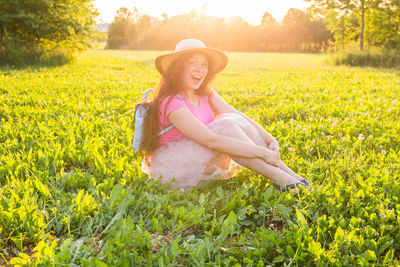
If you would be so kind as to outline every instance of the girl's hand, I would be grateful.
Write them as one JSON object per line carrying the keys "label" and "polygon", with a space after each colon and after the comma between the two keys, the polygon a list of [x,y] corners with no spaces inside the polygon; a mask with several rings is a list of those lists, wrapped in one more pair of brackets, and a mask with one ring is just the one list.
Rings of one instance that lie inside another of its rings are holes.
{"label": "girl's hand", "polygon": [[265,148],[264,155],[262,158],[265,162],[271,165],[275,166],[279,166],[280,158],[280,153],[269,149],[267,148]]}
{"label": "girl's hand", "polygon": [[271,142],[268,146],[268,148],[276,152],[279,152],[279,145],[277,141],[275,140]]}

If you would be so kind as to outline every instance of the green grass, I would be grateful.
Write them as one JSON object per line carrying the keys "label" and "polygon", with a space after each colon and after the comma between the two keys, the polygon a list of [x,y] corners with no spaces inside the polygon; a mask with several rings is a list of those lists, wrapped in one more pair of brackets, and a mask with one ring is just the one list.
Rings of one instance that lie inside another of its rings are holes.
{"label": "green grass", "polygon": [[42,44],[42,48],[36,48],[30,47],[24,48],[17,45],[9,44],[5,46],[13,49],[4,49],[0,48],[0,65],[2,68],[11,67],[17,67],[19,68],[29,66],[39,66],[37,65],[46,66],[58,66],[63,65],[74,60],[75,54],[74,49],[69,49],[64,46],[59,44],[57,47],[53,47],[53,45],[49,44]]}
{"label": "green grass", "polygon": [[332,56],[329,61],[333,62],[336,65],[343,65],[341,64],[352,66],[364,66],[386,68],[395,68],[400,69],[400,50],[398,49],[389,50],[379,49],[370,49],[362,51],[356,50],[337,54]]}
{"label": "green grass", "polygon": [[131,150],[133,108],[146,88],[155,86],[160,78],[152,62],[161,51],[88,51],[70,64],[58,67],[16,69],[2,67],[0,78],[0,264],[33,264],[117,266],[124,265],[215,265],[232,266],[236,264],[253,266],[276,265],[342,266],[395,265],[400,264],[400,177],[400,119],[400,72],[367,68],[338,67],[322,65],[326,56],[297,54],[229,53],[229,65],[215,82],[214,87],[227,102],[256,120],[280,142],[283,162],[313,182],[313,191],[301,193],[298,198],[278,193],[267,179],[246,169],[230,181],[218,181],[189,191],[171,190],[157,181],[148,181],[140,169],[140,157]]}

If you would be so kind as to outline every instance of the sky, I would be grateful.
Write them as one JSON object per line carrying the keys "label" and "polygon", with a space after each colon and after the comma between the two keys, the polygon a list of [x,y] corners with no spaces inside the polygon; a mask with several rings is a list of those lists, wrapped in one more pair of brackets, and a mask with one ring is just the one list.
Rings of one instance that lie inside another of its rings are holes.
{"label": "sky", "polygon": [[264,12],[268,12],[277,20],[282,20],[289,8],[296,8],[304,11],[310,4],[302,0],[214,0],[140,0],[94,0],[95,6],[100,14],[99,19],[104,22],[108,23],[112,22],[117,10],[121,7],[126,7],[131,10],[135,5],[138,9],[140,14],[146,14],[154,17],[161,18],[161,14],[165,12],[170,16],[189,12],[194,9],[200,12],[203,10],[204,15],[223,17],[227,17],[240,16],[248,22],[254,25],[260,24]]}

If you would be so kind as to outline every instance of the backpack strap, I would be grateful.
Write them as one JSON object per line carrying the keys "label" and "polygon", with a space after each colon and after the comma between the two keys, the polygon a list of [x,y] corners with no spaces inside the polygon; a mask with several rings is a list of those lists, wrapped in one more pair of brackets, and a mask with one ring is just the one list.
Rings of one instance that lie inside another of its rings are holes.
{"label": "backpack strap", "polygon": [[162,130],[158,133],[158,136],[160,136],[166,133],[174,128],[174,127],[172,124]]}
{"label": "backpack strap", "polygon": [[154,92],[153,88],[150,88],[146,90],[143,96],[142,101],[145,102],[146,102],[148,94],[151,92]]}

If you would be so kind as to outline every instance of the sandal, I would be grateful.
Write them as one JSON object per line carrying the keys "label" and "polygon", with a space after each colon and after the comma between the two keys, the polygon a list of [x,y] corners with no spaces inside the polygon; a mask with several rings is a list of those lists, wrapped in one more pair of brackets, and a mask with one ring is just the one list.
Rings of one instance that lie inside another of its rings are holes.
{"label": "sandal", "polygon": [[311,185],[311,182],[306,179],[302,179],[304,180],[301,180],[301,183],[305,184],[307,188]]}
{"label": "sandal", "polygon": [[296,196],[298,192],[298,188],[301,186],[305,188],[309,188],[308,187],[305,183],[301,182],[297,182],[297,183],[286,185],[284,185],[278,186],[278,190],[280,190],[280,192],[293,192]]}

